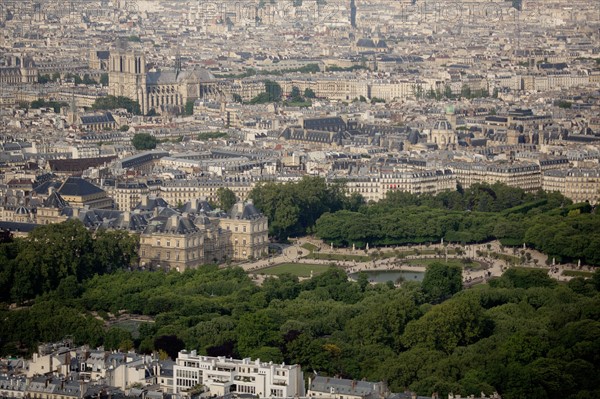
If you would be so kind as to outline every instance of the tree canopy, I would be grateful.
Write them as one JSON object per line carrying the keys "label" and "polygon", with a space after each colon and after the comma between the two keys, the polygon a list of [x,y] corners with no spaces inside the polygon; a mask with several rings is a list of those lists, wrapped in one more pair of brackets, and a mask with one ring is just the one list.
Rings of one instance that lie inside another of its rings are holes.
{"label": "tree canopy", "polygon": [[92,109],[97,110],[111,110],[119,108],[125,108],[127,111],[136,115],[141,115],[141,109],[139,103],[127,97],[121,96],[115,96],[109,95],[109,96],[97,98],[93,105],[92,104]]}
{"label": "tree canopy", "polygon": [[236,195],[230,188],[220,187],[217,191],[218,205],[221,209],[228,212],[237,201]]}
{"label": "tree canopy", "polygon": [[155,149],[158,141],[155,137],[150,134],[146,133],[138,133],[133,136],[132,143],[136,150],[148,150]]}
{"label": "tree canopy", "polygon": [[[518,275],[508,273],[490,285],[458,292],[438,304],[432,303],[426,287],[414,282],[406,282],[399,288],[383,284],[362,286],[348,280],[346,273],[336,267],[303,282],[290,275],[266,278],[262,286],[256,286],[242,269],[205,266],[185,273],[157,271],[153,272],[117,270],[113,273],[88,277],[81,282],[73,273],[63,279],[58,286],[37,297],[32,306],[10,311],[0,305],[0,355],[9,355],[35,350],[39,341],[59,340],[69,333],[76,343],[125,350],[132,348],[145,353],[156,351],[163,357],[173,357],[183,348],[212,356],[259,357],[263,360],[303,365],[304,371],[359,380],[386,381],[392,391],[399,392],[407,388],[426,396],[435,391],[444,396],[451,392],[464,396],[497,391],[506,399],[597,397],[600,392],[596,383],[600,376],[600,293],[597,288],[598,272],[593,280],[577,279],[566,285],[550,284],[533,270],[518,270]],[[137,325],[136,334],[117,325],[107,328],[93,314],[106,318],[121,311],[150,317],[155,321]],[[64,251],[90,244],[85,238],[80,244],[65,243]]]}
{"label": "tree canopy", "polygon": [[415,195],[404,192],[389,192],[385,199],[376,203],[360,207],[356,210],[325,213],[317,220],[314,231],[318,237],[337,246],[346,246],[385,245],[416,244],[436,242],[479,243],[497,239],[505,246],[519,246],[525,244],[544,253],[560,262],[580,260],[588,264],[600,265],[600,254],[594,249],[600,246],[600,215],[592,212],[591,206],[587,203],[575,204],[558,193],[537,192],[532,194],[497,183],[493,185],[476,184],[465,190],[449,191],[434,195]]}
{"label": "tree canopy", "polygon": [[270,235],[280,239],[284,239],[290,236],[296,236],[305,234],[310,231],[319,217],[326,212],[334,212],[352,204],[351,200],[345,193],[342,184],[328,185],[322,177],[305,177],[299,181],[282,184],[269,182],[259,184],[250,192],[249,196],[254,202],[255,206],[269,218]]}
{"label": "tree canopy", "polygon": [[52,291],[64,283],[68,277],[72,276],[75,282],[80,282],[96,274],[108,273],[137,263],[138,238],[123,231],[99,231],[94,238],[81,222],[73,220],[57,224],[44,225],[36,228],[26,238],[0,244],[0,301],[9,301],[22,302],[38,295]]}

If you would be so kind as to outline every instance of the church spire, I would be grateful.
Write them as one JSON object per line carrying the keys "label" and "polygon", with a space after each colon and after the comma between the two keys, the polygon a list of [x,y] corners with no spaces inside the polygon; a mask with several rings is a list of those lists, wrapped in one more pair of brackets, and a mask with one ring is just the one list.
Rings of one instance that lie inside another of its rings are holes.
{"label": "church spire", "polygon": [[175,73],[177,77],[181,71],[181,56],[179,51],[178,49],[176,54],[175,61]]}

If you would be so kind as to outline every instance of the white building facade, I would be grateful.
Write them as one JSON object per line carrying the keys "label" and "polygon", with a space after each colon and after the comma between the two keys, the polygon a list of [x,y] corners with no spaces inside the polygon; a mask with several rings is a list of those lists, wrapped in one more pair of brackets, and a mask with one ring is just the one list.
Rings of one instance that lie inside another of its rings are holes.
{"label": "white building facade", "polygon": [[272,397],[301,397],[305,395],[305,391],[303,373],[299,365],[290,365],[259,362],[260,359],[252,360],[248,358],[242,360],[222,357],[213,357],[197,355],[196,351],[180,351],[173,369],[174,393],[184,394],[191,389],[200,385],[209,390],[211,394],[221,396],[229,393],[248,394],[256,395],[261,398]]}

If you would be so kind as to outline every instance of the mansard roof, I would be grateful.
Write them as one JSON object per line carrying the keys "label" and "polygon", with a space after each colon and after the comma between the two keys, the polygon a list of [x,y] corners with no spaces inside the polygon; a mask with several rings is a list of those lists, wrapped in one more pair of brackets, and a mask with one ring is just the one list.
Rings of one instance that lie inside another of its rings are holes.
{"label": "mansard roof", "polygon": [[252,202],[247,202],[245,203],[240,201],[233,205],[233,207],[229,210],[228,214],[231,219],[239,219],[248,220],[255,219],[259,218],[263,216],[253,204]]}
{"label": "mansard roof", "polygon": [[61,186],[58,191],[62,196],[85,196],[102,193],[104,190],[85,180],[81,178],[73,177],[69,177]]}

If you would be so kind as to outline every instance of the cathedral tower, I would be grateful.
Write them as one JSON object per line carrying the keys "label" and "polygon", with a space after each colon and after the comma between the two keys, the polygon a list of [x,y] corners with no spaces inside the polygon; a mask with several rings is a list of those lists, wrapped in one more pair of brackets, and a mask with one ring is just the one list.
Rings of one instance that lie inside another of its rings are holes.
{"label": "cathedral tower", "polygon": [[142,50],[130,48],[127,44],[122,41],[117,44],[116,48],[110,51],[109,62],[109,94],[115,96],[123,96],[139,102],[142,113],[147,113],[146,94],[146,65],[145,56]]}

